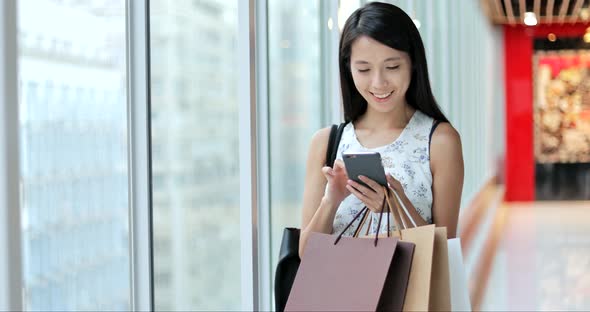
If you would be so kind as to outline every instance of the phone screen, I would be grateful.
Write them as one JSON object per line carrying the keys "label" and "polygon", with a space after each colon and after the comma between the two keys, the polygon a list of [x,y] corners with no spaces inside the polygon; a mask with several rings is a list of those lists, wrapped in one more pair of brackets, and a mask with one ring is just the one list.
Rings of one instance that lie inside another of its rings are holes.
{"label": "phone screen", "polygon": [[356,153],[344,153],[342,154],[347,172],[349,178],[363,185],[368,186],[358,179],[359,174],[365,176],[384,186],[388,185],[381,159],[381,155],[377,152],[358,152]]}

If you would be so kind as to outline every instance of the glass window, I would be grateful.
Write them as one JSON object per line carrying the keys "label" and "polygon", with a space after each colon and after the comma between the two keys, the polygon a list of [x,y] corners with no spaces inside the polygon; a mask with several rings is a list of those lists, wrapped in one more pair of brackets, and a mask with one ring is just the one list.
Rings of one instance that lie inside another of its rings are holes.
{"label": "glass window", "polygon": [[150,37],[152,56],[151,63],[152,87],[158,91],[152,94],[152,147],[153,205],[155,310],[239,310],[241,302],[240,222],[239,217],[239,175],[237,73],[237,40],[238,2],[222,0],[176,1],[154,0],[150,4]]}
{"label": "glass window", "polygon": [[268,7],[268,73],[269,107],[271,211],[271,250],[272,268],[275,268],[284,227],[299,227],[301,222],[301,209],[307,154],[311,136],[323,126],[327,126],[322,115],[323,106],[331,103],[322,103],[322,87],[321,26],[327,31],[327,21],[321,22],[321,1],[294,1],[268,0]]}
{"label": "glass window", "polygon": [[130,277],[128,200],[126,72],[125,13],[125,0],[97,1],[20,0],[18,4],[20,102],[21,167],[23,252],[24,258],[24,309],[32,310],[130,310]]}

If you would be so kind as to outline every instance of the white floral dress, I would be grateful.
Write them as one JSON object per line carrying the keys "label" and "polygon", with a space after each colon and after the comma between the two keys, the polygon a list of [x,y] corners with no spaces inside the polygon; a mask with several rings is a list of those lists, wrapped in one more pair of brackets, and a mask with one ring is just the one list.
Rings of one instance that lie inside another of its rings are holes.
{"label": "white floral dress", "polygon": [[[402,184],[405,193],[423,219],[432,224],[432,175],[430,170],[429,153],[429,137],[433,124],[432,118],[417,110],[412,117],[398,138],[390,144],[375,148],[365,148],[358,140],[352,123],[347,124],[343,131],[336,158],[342,160],[342,152],[355,152],[374,151],[380,153],[386,174],[390,174]],[[340,234],[354,217],[364,206],[363,202],[358,199],[355,195],[351,194],[343,200],[338,209],[333,224],[333,233]],[[369,233],[374,234],[377,230],[379,214],[371,213],[372,221],[367,220],[366,226],[370,225]],[[352,236],[360,221],[359,217],[352,226],[347,229],[343,236]],[[387,231],[387,221],[383,217],[379,233]],[[392,219],[389,221],[391,230],[395,229]],[[363,229],[363,233],[367,230]]]}

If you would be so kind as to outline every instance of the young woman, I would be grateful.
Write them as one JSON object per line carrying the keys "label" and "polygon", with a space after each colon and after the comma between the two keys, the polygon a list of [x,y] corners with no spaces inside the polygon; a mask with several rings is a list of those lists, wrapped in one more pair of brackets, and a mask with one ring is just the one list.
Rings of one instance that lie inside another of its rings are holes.
{"label": "young woman", "polygon": [[[330,128],[321,129],[313,136],[308,157],[303,200],[302,227],[299,252],[302,257],[310,232],[339,233],[365,205],[370,210],[372,219],[370,233],[387,231],[385,221],[377,230],[377,222],[384,196],[383,189],[375,182],[365,177],[359,178],[370,187],[365,187],[348,178],[342,160],[342,153],[354,151],[376,151],[380,153],[390,188],[398,194],[407,211],[418,226],[432,223],[446,227],[449,238],[455,237],[456,233],[464,170],[460,136],[440,110],[431,91],[424,48],[420,35],[411,18],[395,5],[372,2],[356,10],[346,22],[340,39],[339,60],[341,87],[346,125],[339,143],[337,158],[333,168],[324,166]],[[343,234],[351,236],[360,219]]]}

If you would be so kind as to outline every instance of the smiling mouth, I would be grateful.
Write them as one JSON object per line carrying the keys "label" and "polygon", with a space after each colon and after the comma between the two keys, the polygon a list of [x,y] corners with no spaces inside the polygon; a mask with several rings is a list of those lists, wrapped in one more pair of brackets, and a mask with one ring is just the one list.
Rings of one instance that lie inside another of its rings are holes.
{"label": "smiling mouth", "polygon": [[386,93],[378,94],[370,92],[374,97],[380,100],[382,100],[386,99],[392,95],[394,91],[390,91],[392,92]]}

